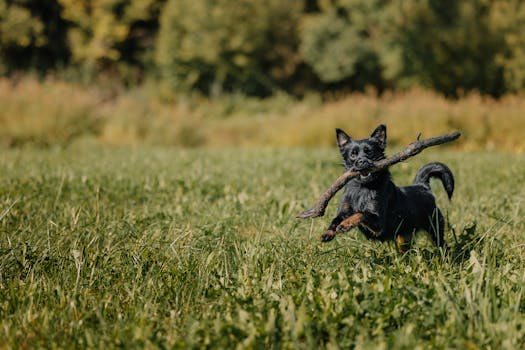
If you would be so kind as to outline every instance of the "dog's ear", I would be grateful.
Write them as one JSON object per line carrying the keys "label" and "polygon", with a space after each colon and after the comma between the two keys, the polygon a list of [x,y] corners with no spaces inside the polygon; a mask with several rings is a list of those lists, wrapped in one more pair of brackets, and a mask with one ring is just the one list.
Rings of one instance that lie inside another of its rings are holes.
{"label": "dog's ear", "polygon": [[351,139],[342,129],[336,128],[336,135],[337,143],[340,149],[342,149]]}
{"label": "dog's ear", "polygon": [[377,140],[380,144],[382,148],[385,148],[386,146],[386,140],[387,136],[386,127],[384,124],[381,124],[374,130],[370,137]]}

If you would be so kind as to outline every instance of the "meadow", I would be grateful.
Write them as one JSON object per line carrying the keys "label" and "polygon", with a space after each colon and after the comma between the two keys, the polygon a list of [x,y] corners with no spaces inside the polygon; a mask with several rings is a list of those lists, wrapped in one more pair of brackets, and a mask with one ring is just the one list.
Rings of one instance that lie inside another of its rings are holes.
{"label": "meadow", "polygon": [[439,182],[432,185],[448,221],[446,236],[452,251],[444,257],[421,235],[410,252],[401,256],[392,244],[367,241],[356,230],[340,236],[326,245],[317,241],[336,209],[335,198],[322,219],[295,220],[296,213],[310,206],[342,170],[336,148],[181,149],[162,147],[116,147],[75,144],[64,147],[2,149],[0,160],[0,348],[210,348],[309,349],[313,348],[400,349],[447,348],[476,349],[516,349],[525,347],[525,156],[499,152],[471,152],[446,148],[430,150],[391,169],[398,185],[410,183],[418,168],[428,161],[440,160],[450,166],[456,177],[456,190],[450,204]]}

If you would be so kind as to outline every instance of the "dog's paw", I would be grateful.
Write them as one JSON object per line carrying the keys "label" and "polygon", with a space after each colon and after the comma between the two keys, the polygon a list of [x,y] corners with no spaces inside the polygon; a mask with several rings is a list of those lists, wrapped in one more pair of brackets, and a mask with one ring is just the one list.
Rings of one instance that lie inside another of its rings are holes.
{"label": "dog's paw", "polygon": [[323,242],[328,242],[334,239],[336,235],[336,233],[332,230],[328,230],[320,237],[320,241]]}

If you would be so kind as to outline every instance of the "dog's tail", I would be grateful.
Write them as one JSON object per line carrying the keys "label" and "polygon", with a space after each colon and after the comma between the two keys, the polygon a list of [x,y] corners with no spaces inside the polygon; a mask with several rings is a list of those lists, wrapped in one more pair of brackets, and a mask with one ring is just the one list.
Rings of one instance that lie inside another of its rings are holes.
{"label": "dog's tail", "polygon": [[451,199],[453,193],[454,187],[454,178],[452,173],[450,169],[445,165],[441,163],[437,162],[433,162],[425,165],[418,171],[413,182],[415,184],[422,184],[430,189],[430,185],[429,180],[433,177],[440,179],[445,189],[449,199]]}

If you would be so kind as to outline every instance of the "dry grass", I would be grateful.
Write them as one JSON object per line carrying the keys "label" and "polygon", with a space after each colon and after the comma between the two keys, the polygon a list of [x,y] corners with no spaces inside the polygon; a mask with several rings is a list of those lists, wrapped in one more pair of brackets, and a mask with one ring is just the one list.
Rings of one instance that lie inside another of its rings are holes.
{"label": "dry grass", "polygon": [[197,146],[221,147],[226,146],[330,146],[334,143],[333,131],[335,127],[343,128],[356,137],[365,137],[379,122],[389,125],[389,140],[391,144],[400,145],[408,143],[420,132],[428,136],[460,129],[464,136],[456,146],[468,150],[494,149],[517,152],[525,152],[525,97],[521,95],[509,95],[497,100],[477,94],[469,94],[458,100],[449,100],[430,91],[420,90],[385,94],[378,97],[373,93],[353,94],[322,103],[317,95],[297,101],[283,95],[264,100],[235,96],[228,96],[218,100],[208,100],[203,98],[174,96],[163,93],[161,88],[148,86],[116,94],[50,79],[40,82],[27,76],[15,82],[0,78],[0,143],[15,146],[26,144],[46,145],[65,144],[88,137],[104,144],[150,144],[192,147]]}
{"label": "dry grass", "polygon": [[86,134],[97,134],[101,126],[100,116],[96,111],[100,97],[98,93],[93,90],[75,88],[68,84],[63,82],[51,80],[41,83],[29,77],[18,81],[11,81],[4,79],[0,79],[0,139],[5,145],[16,146],[29,143],[40,145],[62,144]]}
{"label": "dry grass", "polygon": [[373,95],[359,94],[351,95],[336,101],[326,103],[316,108],[301,108],[300,104],[287,116],[275,116],[267,122],[273,127],[264,129],[265,138],[272,144],[300,146],[334,145],[334,127],[342,127],[356,137],[364,137],[380,123],[386,123],[389,127],[389,141],[394,144],[407,144],[420,132],[424,135],[428,136],[449,132],[457,129],[463,131],[463,137],[458,146],[467,150],[496,149],[521,152],[525,151],[525,115],[525,98],[521,96],[507,96],[497,101],[493,99],[474,94],[469,95],[459,100],[448,100],[432,92],[420,90],[414,90],[403,93],[388,94],[378,97]]}

